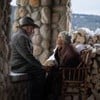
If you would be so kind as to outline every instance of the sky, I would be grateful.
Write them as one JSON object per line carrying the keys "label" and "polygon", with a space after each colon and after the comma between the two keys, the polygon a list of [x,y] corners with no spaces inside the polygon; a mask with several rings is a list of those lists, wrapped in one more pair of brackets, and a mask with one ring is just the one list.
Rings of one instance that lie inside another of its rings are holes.
{"label": "sky", "polygon": [[87,14],[100,15],[100,0],[71,0],[72,4],[72,8],[70,9],[72,9],[72,13],[76,13]]}
{"label": "sky", "polygon": [[10,4],[13,6],[16,6],[16,0],[12,0]]}

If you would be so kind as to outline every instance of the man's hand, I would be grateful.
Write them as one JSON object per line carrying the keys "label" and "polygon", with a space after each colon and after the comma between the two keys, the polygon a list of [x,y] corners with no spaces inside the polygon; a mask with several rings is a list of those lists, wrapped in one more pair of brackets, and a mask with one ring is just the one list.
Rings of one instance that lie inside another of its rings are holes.
{"label": "man's hand", "polygon": [[47,71],[50,71],[52,68],[53,67],[55,66],[55,61],[51,60],[48,60],[44,62],[43,67],[44,65],[43,69]]}

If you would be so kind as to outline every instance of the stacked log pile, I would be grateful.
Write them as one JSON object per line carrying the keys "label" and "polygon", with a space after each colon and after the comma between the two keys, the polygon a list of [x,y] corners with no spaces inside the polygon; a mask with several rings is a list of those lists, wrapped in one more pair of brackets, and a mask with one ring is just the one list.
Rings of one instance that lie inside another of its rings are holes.
{"label": "stacked log pile", "polygon": [[89,64],[90,70],[87,78],[87,82],[91,92],[91,94],[89,94],[88,100],[90,100],[95,98],[99,98],[99,99],[95,99],[97,100],[99,100],[100,99],[100,32],[99,34],[94,33],[96,32],[93,33],[94,35],[89,34],[92,32],[90,31],[86,31],[86,29],[79,29],[73,33],[72,36],[73,38],[72,39],[73,43],[76,47],[81,44],[82,47],[83,45],[83,49],[81,46],[81,48],[77,48],[81,50],[84,49],[89,49],[93,52],[92,53],[90,57],[90,66]]}

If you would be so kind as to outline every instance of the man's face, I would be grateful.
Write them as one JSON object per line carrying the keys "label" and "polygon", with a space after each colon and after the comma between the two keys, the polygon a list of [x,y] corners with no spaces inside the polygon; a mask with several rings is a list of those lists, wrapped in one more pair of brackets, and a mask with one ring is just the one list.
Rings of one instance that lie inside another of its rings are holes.
{"label": "man's face", "polygon": [[34,27],[32,26],[27,26],[27,32],[30,36],[34,34]]}
{"label": "man's face", "polygon": [[33,26],[28,26],[28,30],[26,30],[30,33],[34,32],[34,30]]}

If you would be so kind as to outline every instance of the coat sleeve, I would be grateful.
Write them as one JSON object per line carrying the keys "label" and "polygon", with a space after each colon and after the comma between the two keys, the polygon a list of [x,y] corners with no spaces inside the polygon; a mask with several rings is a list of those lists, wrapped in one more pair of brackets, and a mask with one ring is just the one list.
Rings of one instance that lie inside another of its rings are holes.
{"label": "coat sleeve", "polygon": [[42,67],[41,63],[37,60],[35,58],[30,50],[29,46],[30,44],[29,45],[29,41],[25,36],[21,36],[17,39],[16,44],[16,49],[18,52],[26,61],[27,62],[33,66],[40,69],[41,67],[42,69]]}

